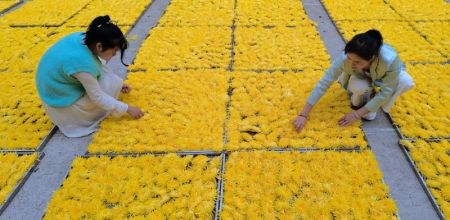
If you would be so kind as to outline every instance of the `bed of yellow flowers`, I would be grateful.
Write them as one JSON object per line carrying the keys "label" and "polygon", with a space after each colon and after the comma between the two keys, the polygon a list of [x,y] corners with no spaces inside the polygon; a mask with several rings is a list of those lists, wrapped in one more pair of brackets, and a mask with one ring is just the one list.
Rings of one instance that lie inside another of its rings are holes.
{"label": "bed of yellow flowers", "polygon": [[[120,96],[122,100],[133,105],[142,106],[146,114],[139,122],[126,117],[119,119],[109,118],[104,121],[88,149],[92,153],[116,153],[157,151],[210,150],[224,150],[223,135],[227,134],[228,143],[224,148],[229,151],[281,147],[351,148],[367,146],[359,122],[338,133],[337,120],[350,109],[345,91],[336,85],[320,102],[303,133],[297,134],[290,123],[295,117],[314,85],[320,78],[330,62],[327,54],[313,23],[308,20],[300,3],[292,1],[270,2],[266,1],[242,2],[236,4],[235,33],[230,22],[229,3],[222,1],[200,1],[189,5],[181,0],[172,2],[157,27],[151,30],[130,68],[129,78],[126,82],[134,88],[132,93]],[[320,213],[324,216],[337,215],[369,216],[368,209],[376,209],[376,216],[382,215],[395,219],[396,205],[388,198],[386,186],[381,181],[381,175],[369,150],[362,153],[354,153],[360,163],[351,166],[350,156],[339,157],[337,152],[321,152],[316,154],[327,158],[330,167],[341,165],[339,170],[345,178],[344,169],[368,170],[364,175],[348,176],[337,189],[343,191],[343,184],[355,181],[368,184],[365,188],[354,188],[338,195],[321,194],[319,185],[314,189],[316,194],[305,194],[305,196],[316,195],[325,200],[334,200]],[[66,182],[51,203],[47,216],[53,213],[68,214],[63,209],[81,205],[74,201],[68,206],[63,206],[69,201],[61,201],[59,196],[75,188],[77,165],[80,159],[75,162],[74,167]],[[294,162],[297,169],[286,170],[285,174],[294,178],[302,165],[317,176],[310,176],[312,182],[320,182],[324,179],[335,178],[335,174],[318,172],[312,167],[306,167],[306,162],[317,168],[320,158],[313,163],[308,158],[301,163]],[[247,157],[236,159],[233,152],[227,166],[232,166],[239,161],[251,163],[256,156],[254,169],[258,174],[264,170],[257,157],[265,153],[249,152]],[[275,158],[286,158],[273,162],[281,166],[292,164],[292,160],[302,160],[303,156],[299,153],[266,153]],[[292,212],[302,210],[299,215],[307,216],[321,208],[312,206],[312,201],[298,201]],[[289,204],[284,197],[276,204],[268,203],[259,210],[281,209]],[[232,178],[239,178],[234,169],[224,175],[229,175],[229,179],[225,178],[225,190],[235,183]],[[244,199],[228,200],[226,196],[224,204],[227,208],[238,206]],[[338,202],[356,203],[357,211],[351,210]],[[252,190],[248,188],[237,189],[237,194],[252,194]],[[235,210],[226,209],[221,218],[232,217]],[[204,16],[196,16],[192,11],[196,8],[206,9],[201,12]],[[250,70],[296,70],[257,73]],[[274,183],[257,189],[270,190],[279,184]],[[234,35],[234,56],[230,56],[232,47],[231,35]],[[285,195],[288,186],[282,185],[278,190]],[[362,196],[352,200],[348,197],[352,192]],[[275,214],[281,217],[290,215],[281,210]],[[128,218],[134,215],[123,211],[117,211]],[[225,72],[230,64],[235,72]],[[133,163],[143,157],[128,159]],[[244,213],[253,212],[250,206]],[[233,92],[228,98],[228,88]],[[239,183],[246,185],[252,182],[248,181]],[[230,104],[227,117],[227,106],[228,100]],[[209,13],[217,13],[218,19]],[[91,206],[103,207],[101,203]],[[326,134],[334,138],[327,139]],[[256,175],[249,178],[258,179]],[[143,211],[147,217],[150,213]]]}
{"label": "bed of yellow flowers", "polygon": [[432,45],[435,49],[439,51],[443,54],[448,58],[450,58],[450,40],[448,36],[450,36],[450,21],[432,21],[428,22],[412,22],[413,27],[421,33]]}
{"label": "bed of yellow flowers", "polygon": [[178,0],[171,0],[170,4],[166,10],[164,15],[159,22],[159,26],[178,26],[182,27],[197,26],[225,26],[229,27],[233,24],[234,10],[234,1],[232,0],[213,1],[209,0],[198,0],[194,1]]}
{"label": "bed of yellow flowers", "polygon": [[392,6],[395,10],[397,12],[403,17],[408,20],[414,21],[435,20],[449,20],[450,10],[450,5],[446,1],[436,0],[416,0],[412,1],[406,0],[386,0],[386,2]]}
{"label": "bed of yellow flowers", "polygon": [[445,216],[450,216],[450,157],[448,153],[450,152],[450,144],[449,140],[444,140],[433,142],[425,142],[424,140],[408,141],[404,140],[402,142],[409,151],[411,156],[422,174],[425,178],[426,182],[441,208]]}
{"label": "bed of yellow flowers", "polygon": [[364,1],[352,0],[339,1],[333,0],[320,0],[324,5],[328,11],[333,21],[350,20],[356,21],[359,20],[399,20],[402,18],[383,0],[368,0]]}
{"label": "bed of yellow flowers", "polygon": [[0,115],[2,116],[0,119],[0,149],[33,149],[37,147],[41,141],[49,132],[53,126],[49,118],[45,115],[45,111],[41,103],[35,100],[39,100],[35,86],[34,79],[34,74],[19,73],[11,73],[7,72],[0,74],[0,86],[2,89],[2,93],[0,97]]}
{"label": "bed of yellow flowers", "polygon": [[418,33],[414,30],[408,22],[404,21],[343,21],[341,22],[336,22],[339,29],[345,38],[345,39],[350,40],[355,35],[366,31],[373,28],[379,30],[382,34],[386,43],[394,47],[404,62],[416,61],[430,61],[439,62],[446,61],[447,59]]}
{"label": "bed of yellow flowers", "polygon": [[395,219],[396,207],[394,201],[389,198],[387,186],[381,183],[382,174],[379,170],[374,155],[370,151],[356,152],[309,152],[305,153],[293,152],[252,152],[232,153],[226,164],[226,170],[224,178],[224,202],[223,211],[221,215],[222,219],[362,219]]}
{"label": "bed of yellow flowers", "polygon": [[300,1],[292,0],[264,1],[249,1],[244,0],[240,1],[237,1],[236,10],[236,26],[290,26],[309,25],[314,23],[310,20],[309,20]]}
{"label": "bed of yellow flowers", "polygon": [[26,173],[31,167],[37,158],[37,154],[23,155],[18,155],[14,153],[8,153],[4,154],[0,154],[0,205],[2,205],[13,190],[18,182],[24,177]]}
{"label": "bed of yellow flowers", "polygon": [[[449,106],[450,94],[450,75],[448,61],[450,44],[448,38],[450,31],[450,5],[444,1],[436,0],[427,1],[423,0],[414,1],[402,0],[387,0],[385,1],[368,1],[372,4],[383,5],[383,10],[374,10],[375,17],[370,17],[368,21],[361,22],[358,12],[347,16],[348,21],[337,21],[337,26],[344,37],[348,40],[355,34],[373,28],[379,29],[385,37],[385,41],[395,47],[403,61],[407,62],[407,70],[415,81],[415,87],[398,100],[391,112],[394,121],[404,136],[418,139],[414,142],[403,141],[421,173],[427,179],[426,183],[431,190],[445,216],[449,216],[449,197],[448,154],[448,141],[426,143],[426,138],[450,138],[450,121]],[[333,18],[339,17],[342,8],[355,8],[355,5],[348,1],[338,3],[334,1],[322,0]],[[389,19],[397,19],[399,15],[401,20],[395,21],[379,20],[385,15]],[[393,9],[396,15],[385,11],[386,5]],[[418,61],[426,64],[415,64]],[[448,62],[443,64],[437,62]]]}
{"label": "bed of yellow flowers", "polygon": [[5,49],[0,50],[0,71],[4,71],[10,69],[16,69],[11,66],[22,63],[21,57],[34,46],[44,41],[50,35],[55,31],[55,28],[43,28],[39,27],[33,28],[16,28],[2,27],[2,33],[0,36],[1,47]]}
{"label": "bed of yellow flowers", "polygon": [[231,27],[157,27],[152,29],[149,36],[144,42],[133,64],[129,69],[147,70],[152,71],[156,70],[193,68],[219,68],[226,69],[230,61],[230,46]]}
{"label": "bed of yellow flowers", "polygon": [[306,70],[298,73],[287,72],[283,73],[279,72],[269,73],[234,72],[232,84],[233,93],[231,97],[230,120],[227,124],[228,136],[227,150],[246,149],[254,149],[272,147],[316,148],[367,147],[359,122],[343,129],[337,125],[338,119],[351,110],[346,92],[336,84],[330,90],[320,101],[310,114],[310,118],[302,133],[297,133],[291,123],[302,107],[317,82],[323,74],[323,71]]}
{"label": "bed of yellow flowers", "polygon": [[450,137],[450,91],[449,87],[450,83],[450,69],[448,65],[432,64],[427,64],[423,65],[408,65],[409,72],[416,82],[414,89],[403,95],[401,99],[398,99],[391,112],[395,123],[400,127],[400,130],[405,136],[413,138],[427,138]]}
{"label": "bed of yellow flowers", "polygon": [[[35,149],[53,126],[45,112],[37,94],[34,81],[34,73],[40,59],[47,49],[61,38],[73,32],[84,31],[89,23],[85,23],[88,17],[99,11],[93,11],[92,7],[102,3],[100,0],[93,1],[85,8],[87,1],[81,1],[69,2],[57,1],[49,6],[48,1],[36,0],[27,2],[17,9],[0,18],[2,33],[0,37],[0,44],[3,49],[0,52],[0,83],[4,89],[0,97],[0,112],[2,116],[0,126],[0,149]],[[126,13],[117,13],[124,7],[116,7],[107,11],[115,15],[117,20],[124,23],[134,24],[136,20],[143,11],[145,6],[150,1],[133,1],[133,10]],[[108,1],[108,5],[120,6],[131,2],[124,0],[115,2]],[[77,27],[70,27],[66,25],[59,27],[43,27],[47,26],[58,26],[68,21]],[[121,26],[122,32],[127,32],[130,26]],[[51,14],[52,10],[57,10],[53,7],[60,7],[57,13]],[[84,25],[76,22],[85,19]],[[47,11],[42,11],[44,4]],[[46,19],[38,19],[43,16]],[[19,25],[25,27],[13,27]]]}
{"label": "bed of yellow flowers", "polygon": [[91,1],[89,0],[80,0],[74,1],[58,0],[54,0],[51,4],[46,0],[35,0],[24,3],[19,9],[14,11],[10,13],[5,14],[0,20],[0,25],[21,26],[60,26],[84,7]]}
{"label": "bed of yellow flowers", "polygon": [[112,117],[102,122],[100,130],[94,136],[93,141],[88,150],[90,152],[129,152],[162,151],[169,152],[187,150],[215,150],[219,151],[223,149],[223,136],[226,113],[226,107],[228,99],[227,93],[229,77],[225,71],[207,70],[148,73],[143,72],[137,73],[130,73],[126,83],[134,88],[132,93],[122,96],[122,100],[134,106],[143,106],[146,115],[138,121],[127,116],[117,119]]}
{"label": "bed of yellow flowers", "polygon": [[135,24],[138,18],[147,7],[151,4],[152,0],[138,0],[140,1],[132,0],[95,0],[90,2],[87,6],[67,22],[65,25],[70,26],[86,26],[90,25],[86,22],[92,21],[96,17],[100,15],[104,15],[108,14],[114,21],[118,25],[126,25],[130,26]]}
{"label": "bed of yellow flowers", "polygon": [[[345,91],[335,85],[315,108],[303,133],[295,133],[290,123],[298,113],[315,84],[329,64],[329,58],[312,21],[308,19],[300,1],[287,0],[275,1],[198,1],[172,0],[157,28],[152,29],[129,70],[138,71],[130,74],[127,83],[133,87],[132,93],[120,96],[123,101],[143,108],[147,115],[137,122],[126,116],[120,119],[108,118],[95,135],[88,151],[96,153],[198,150],[235,150],[278,147],[317,147],[322,148],[367,147],[359,122],[338,132],[336,121],[350,110]],[[334,152],[287,153],[261,152],[232,153],[226,165],[224,209],[221,218],[291,218],[334,217],[395,219],[395,203],[390,199],[373,155],[369,150],[354,153]],[[45,219],[72,218],[190,218],[211,219],[216,200],[220,157],[192,156],[182,157],[170,154],[166,156],[106,157],[77,158],[68,177],[49,205]],[[35,146],[51,127],[32,86],[33,68],[47,48],[64,35],[78,30],[99,13],[110,14],[127,32],[151,0],[133,1],[125,0],[55,1],[51,4],[43,0],[35,0],[26,3],[19,9],[0,18],[0,25],[5,32],[0,38],[1,46],[9,49],[0,51],[2,81],[9,90],[0,97],[2,120],[0,136],[0,146],[11,148]],[[425,9],[405,0],[393,1],[336,1],[322,0],[346,39],[373,27],[381,30],[387,41],[398,50],[404,61],[448,61],[448,4],[432,0]],[[405,134],[420,137],[448,137],[448,67],[441,65],[416,65],[408,68],[417,85],[393,111],[394,118]],[[430,143],[418,141],[407,145],[443,210],[448,216],[448,142]],[[295,70],[268,73],[243,72],[239,70],[275,70]],[[19,29],[8,26],[42,26]],[[237,72],[227,73],[230,63]],[[235,39],[233,61],[231,37]],[[227,135],[228,145],[223,143],[224,131]],[[421,115],[425,119],[421,120],[410,115]],[[156,70],[197,69],[177,71]],[[364,9],[367,13],[352,13]],[[47,28],[43,26],[61,26],[57,28]],[[230,105],[227,118],[227,101]],[[233,33],[232,23],[237,26]],[[233,94],[228,97],[229,87]]]}
{"label": "bed of yellow flowers", "polygon": [[329,57],[322,42],[318,33],[313,25],[307,25],[295,27],[276,27],[272,28],[256,27],[243,27],[237,26],[235,34],[235,43],[234,70],[257,70],[261,69],[270,70],[287,70],[311,68],[320,69],[326,68],[329,63]]}
{"label": "bed of yellow flowers", "polygon": [[[14,53],[17,54],[6,62],[9,71],[19,73],[24,72],[28,73],[35,72],[40,59],[51,45],[55,43],[60,39],[65,36],[71,33],[81,31],[86,31],[86,27],[79,27],[69,28],[62,27],[58,28],[51,28],[49,29],[39,28],[35,31],[47,31],[47,34],[43,36],[41,35],[43,39],[35,44],[31,47],[25,50],[20,49]],[[24,38],[21,36],[14,36],[20,39]],[[14,44],[15,39],[11,44]],[[30,28],[26,28],[25,31]]]}
{"label": "bed of yellow flowers", "polygon": [[0,12],[2,12],[19,3],[21,1],[19,0],[2,0],[4,1],[0,1]]}
{"label": "bed of yellow flowers", "polygon": [[221,161],[220,157],[210,158],[203,156],[189,156],[181,157],[174,154],[170,154],[166,156],[114,157],[106,157],[76,158],[68,177],[59,190],[55,192],[54,196],[48,207],[44,219],[125,219],[129,218],[138,219],[212,219],[217,193],[217,180]]}

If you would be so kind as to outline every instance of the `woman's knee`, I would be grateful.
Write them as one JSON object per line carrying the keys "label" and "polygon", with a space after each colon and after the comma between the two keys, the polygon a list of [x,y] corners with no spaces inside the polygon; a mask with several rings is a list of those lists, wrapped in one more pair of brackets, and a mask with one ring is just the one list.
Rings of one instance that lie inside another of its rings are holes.
{"label": "woman's knee", "polygon": [[103,73],[102,78],[100,81],[100,86],[103,91],[110,95],[114,97],[118,95],[123,85],[123,80],[118,76],[114,74],[104,74]]}
{"label": "woman's knee", "polygon": [[398,88],[399,90],[404,92],[409,90],[413,88],[415,84],[412,78],[407,72],[403,71],[402,71],[399,77]]}
{"label": "woman's knee", "polygon": [[367,79],[361,79],[357,77],[353,76],[351,76],[349,80],[347,90],[353,94],[358,95],[363,95],[363,94],[372,92],[373,89],[370,83]]}

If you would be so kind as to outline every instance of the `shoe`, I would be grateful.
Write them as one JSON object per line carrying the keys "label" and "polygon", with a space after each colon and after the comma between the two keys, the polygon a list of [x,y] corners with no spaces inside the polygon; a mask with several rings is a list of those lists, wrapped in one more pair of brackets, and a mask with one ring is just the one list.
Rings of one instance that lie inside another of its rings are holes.
{"label": "shoe", "polygon": [[374,120],[376,118],[377,112],[370,112],[366,114],[367,115],[362,116],[362,120],[363,119],[370,121]]}

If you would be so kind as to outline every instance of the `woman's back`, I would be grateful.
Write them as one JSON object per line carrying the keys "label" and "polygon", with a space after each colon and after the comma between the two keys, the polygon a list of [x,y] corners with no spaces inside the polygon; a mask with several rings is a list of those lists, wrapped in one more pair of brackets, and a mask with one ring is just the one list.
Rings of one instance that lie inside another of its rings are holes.
{"label": "woman's back", "polygon": [[37,70],[36,79],[37,88],[40,98],[48,105],[54,107],[66,107],[72,104],[84,94],[84,89],[80,82],[73,77],[72,74],[83,72],[91,73],[96,78],[100,77],[101,73],[101,64],[97,57],[94,56],[87,46],[83,44],[84,33],[80,32],[76,32],[65,37],[60,40],[47,50],[47,52],[42,57]]}

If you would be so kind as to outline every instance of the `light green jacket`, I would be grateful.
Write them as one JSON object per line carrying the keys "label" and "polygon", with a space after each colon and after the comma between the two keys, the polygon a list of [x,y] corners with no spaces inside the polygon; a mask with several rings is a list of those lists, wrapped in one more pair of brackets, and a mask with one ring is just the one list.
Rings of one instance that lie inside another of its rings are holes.
{"label": "light green jacket", "polygon": [[[380,90],[364,107],[373,112],[377,111],[383,104],[389,100],[396,88],[398,83],[399,74],[405,67],[403,63],[398,56],[397,52],[390,46],[384,43],[380,49],[379,55],[372,63],[370,67],[370,78],[373,83],[381,88]],[[322,78],[316,85],[306,102],[311,105],[315,105],[328,89],[331,85],[334,82],[339,78],[341,74],[344,74],[343,79],[343,86],[347,89],[348,81],[351,75],[355,75],[360,78],[369,78],[362,72],[353,71],[345,53],[343,52],[333,63]]]}

